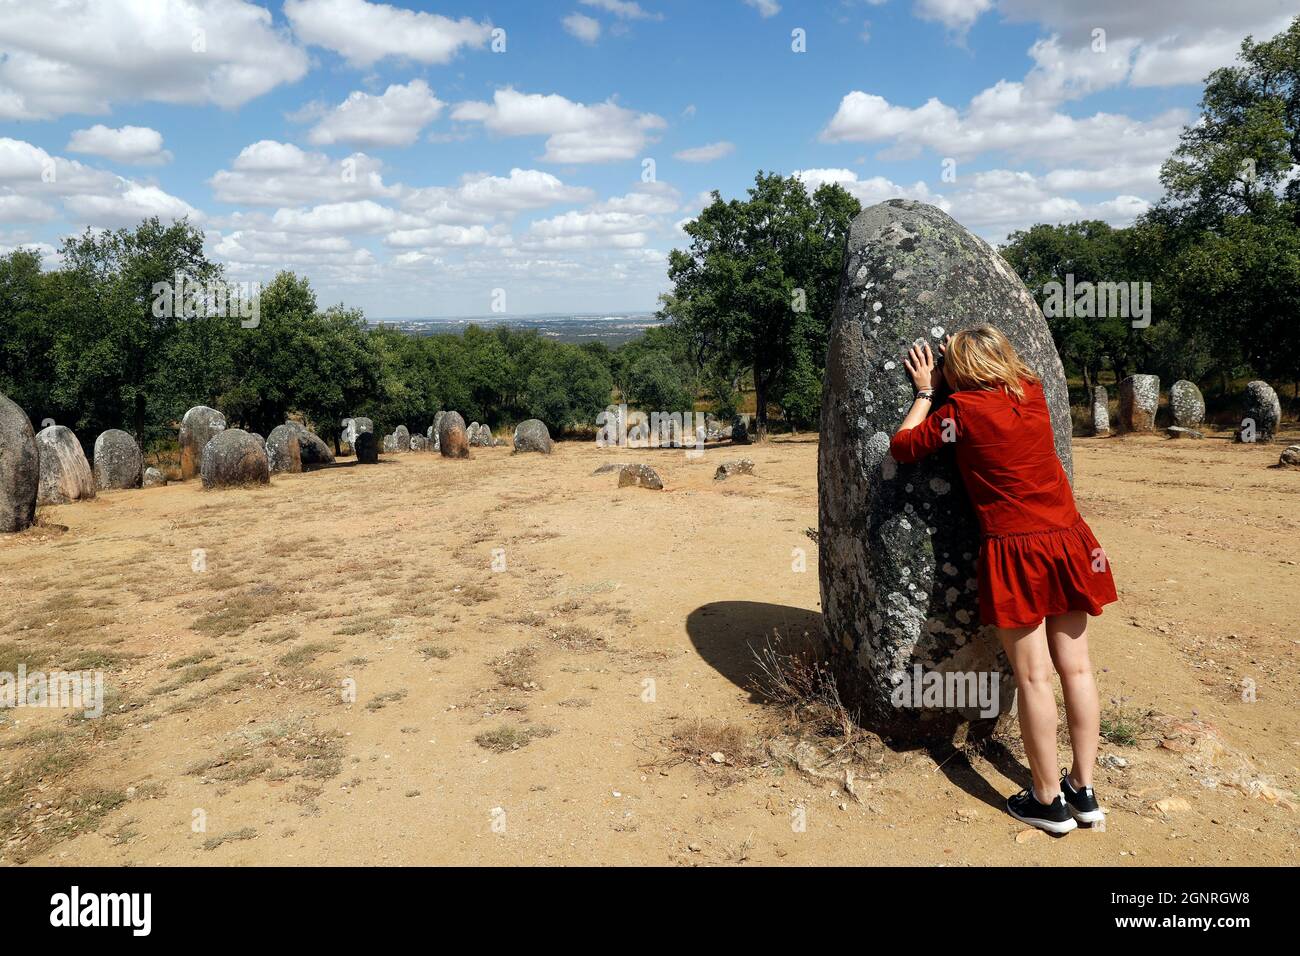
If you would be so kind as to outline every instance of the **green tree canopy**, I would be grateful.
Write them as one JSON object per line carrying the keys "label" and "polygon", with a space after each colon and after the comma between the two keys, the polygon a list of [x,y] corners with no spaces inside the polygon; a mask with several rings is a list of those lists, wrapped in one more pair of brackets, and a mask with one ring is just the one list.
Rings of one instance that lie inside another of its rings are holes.
{"label": "green tree canopy", "polygon": [[839,186],[822,185],[811,198],[800,179],[759,172],[745,200],[723,201],[718,193],[698,217],[683,227],[692,242],[688,250],[672,250],[668,264],[673,290],[663,298],[662,316],[671,320],[701,363],[732,363],[750,372],[757,400],[756,431],[760,439],[766,435],[769,402],[795,366],[803,349],[817,355],[817,365],[824,361],[825,337],[838,284],[848,226],[860,205]]}

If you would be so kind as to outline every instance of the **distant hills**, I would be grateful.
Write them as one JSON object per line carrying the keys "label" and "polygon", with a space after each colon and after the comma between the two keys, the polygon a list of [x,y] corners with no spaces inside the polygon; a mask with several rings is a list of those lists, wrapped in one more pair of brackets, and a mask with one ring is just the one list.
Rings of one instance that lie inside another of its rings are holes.
{"label": "distant hills", "polygon": [[560,341],[580,344],[597,340],[613,347],[639,337],[646,328],[658,323],[653,312],[632,311],[624,313],[594,313],[584,314],[562,313],[546,313],[522,315],[495,314],[453,317],[402,317],[368,320],[370,326],[384,326],[417,336],[462,332],[467,325],[474,325],[487,328],[504,325],[513,329],[537,331],[540,335]]}

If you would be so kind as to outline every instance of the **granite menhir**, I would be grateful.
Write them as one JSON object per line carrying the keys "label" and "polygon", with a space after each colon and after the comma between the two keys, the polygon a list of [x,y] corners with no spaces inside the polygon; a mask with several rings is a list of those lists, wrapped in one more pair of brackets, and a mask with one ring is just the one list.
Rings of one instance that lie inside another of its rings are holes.
{"label": "granite menhir", "polygon": [[[949,448],[914,465],[898,465],[889,455],[890,440],[913,401],[913,387],[902,362],[908,346],[921,339],[936,348],[945,335],[986,323],[1002,330],[1044,385],[1060,461],[1072,480],[1071,425],[1065,376],[1044,317],[1018,276],[996,251],[937,208],[910,200],[891,200],[862,211],[853,221],[831,327],[823,392],[819,454],[819,567],[824,639],[850,694],[867,714],[905,734],[945,733],[978,716],[975,708],[899,707],[895,690],[911,685],[917,672],[959,673],[998,679],[994,707],[1005,715],[1014,700],[1014,681],[992,630],[979,626],[977,576],[980,531]],[[986,731],[994,720],[977,723]]]}

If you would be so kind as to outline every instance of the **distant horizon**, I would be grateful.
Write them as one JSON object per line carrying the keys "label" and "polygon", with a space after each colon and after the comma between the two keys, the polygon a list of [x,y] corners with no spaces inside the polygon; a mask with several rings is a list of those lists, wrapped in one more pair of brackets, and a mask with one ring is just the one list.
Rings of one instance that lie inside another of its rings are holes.
{"label": "distant horizon", "polygon": [[623,310],[616,309],[584,312],[567,310],[521,313],[495,313],[391,316],[377,317],[366,317],[366,322],[415,321],[502,321],[514,319],[543,319],[565,317],[590,320],[594,318],[607,319],[630,318],[644,316],[654,316],[657,309],[639,309]]}

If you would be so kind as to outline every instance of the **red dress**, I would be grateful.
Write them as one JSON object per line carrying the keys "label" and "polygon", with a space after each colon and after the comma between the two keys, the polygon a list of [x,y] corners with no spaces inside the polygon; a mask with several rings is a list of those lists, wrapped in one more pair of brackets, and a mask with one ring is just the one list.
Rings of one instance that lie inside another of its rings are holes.
{"label": "red dress", "polygon": [[1023,401],[1001,390],[956,391],[917,427],[893,436],[890,455],[899,463],[912,464],[948,443],[955,444],[957,464],[983,533],[979,557],[979,602],[981,623],[1007,628],[1033,627],[1046,617],[1078,609],[1097,616],[1104,605],[1117,600],[1113,577],[1104,552],[1076,507],[1069,482],[1055,452],[1053,431],[1042,385],[1025,381]]}

